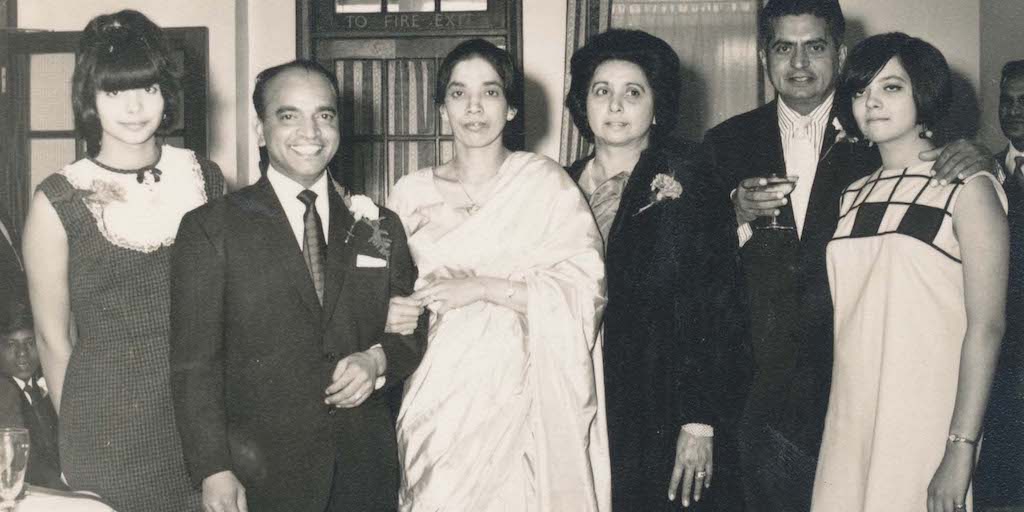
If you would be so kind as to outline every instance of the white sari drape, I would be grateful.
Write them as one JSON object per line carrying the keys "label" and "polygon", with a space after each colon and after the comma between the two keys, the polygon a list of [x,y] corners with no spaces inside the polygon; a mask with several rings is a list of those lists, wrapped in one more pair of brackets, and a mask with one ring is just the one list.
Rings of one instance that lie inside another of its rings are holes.
{"label": "white sari drape", "polygon": [[498,173],[496,192],[476,214],[467,218],[446,205],[434,185],[432,170],[424,169],[403,178],[396,186],[389,205],[402,218],[423,284],[427,278],[453,271],[525,282],[528,299],[527,315],[488,302],[478,302],[431,319],[427,352],[417,371],[408,380],[398,423],[398,442],[403,471],[399,505],[403,511],[474,510],[587,511],[604,512],[611,509],[601,350],[597,329],[605,299],[601,238],[587,205],[574,183],[556,163],[542,156],[517,151],[509,156]]}

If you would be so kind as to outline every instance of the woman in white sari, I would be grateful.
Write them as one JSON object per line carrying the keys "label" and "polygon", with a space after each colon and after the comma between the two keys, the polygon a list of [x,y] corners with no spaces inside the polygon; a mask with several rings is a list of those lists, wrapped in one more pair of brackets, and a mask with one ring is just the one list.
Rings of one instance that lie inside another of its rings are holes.
{"label": "woman in white sari", "polygon": [[508,53],[481,39],[462,43],[448,55],[440,66],[434,100],[454,133],[454,158],[439,167],[422,169],[399,180],[388,204],[402,219],[420,276],[415,295],[392,300],[389,329],[399,331],[412,328],[422,307],[431,309],[428,349],[422,363],[407,383],[398,422],[398,443],[403,472],[399,503],[402,511],[476,510],[557,511],[605,511],[609,509],[608,465],[598,325],[604,302],[604,281],[600,235],[586,203],[573,182],[555,162],[533,153],[508,151],[501,140],[505,126],[517,114],[519,81]]}

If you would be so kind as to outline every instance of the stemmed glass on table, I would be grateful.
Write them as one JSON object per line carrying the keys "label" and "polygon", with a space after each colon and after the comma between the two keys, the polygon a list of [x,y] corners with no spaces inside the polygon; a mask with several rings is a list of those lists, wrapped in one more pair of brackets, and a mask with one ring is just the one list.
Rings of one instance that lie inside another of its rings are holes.
{"label": "stemmed glass on table", "polygon": [[23,428],[0,428],[0,512],[12,512],[16,505],[16,500],[23,487],[29,452],[30,442],[28,430]]}

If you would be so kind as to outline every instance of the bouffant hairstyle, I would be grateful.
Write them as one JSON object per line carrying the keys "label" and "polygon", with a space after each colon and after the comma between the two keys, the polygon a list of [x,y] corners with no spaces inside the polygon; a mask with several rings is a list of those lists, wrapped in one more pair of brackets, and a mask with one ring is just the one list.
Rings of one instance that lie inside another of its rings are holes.
{"label": "bouffant hairstyle", "polygon": [[161,29],[144,15],[134,10],[123,10],[117,13],[97,16],[87,24],[80,39],[79,52],[73,77],[72,101],[77,131],[85,138],[87,153],[91,156],[98,154],[103,130],[96,109],[96,94],[102,91],[110,92],[142,88],[158,84],[165,103],[160,128],[165,129],[174,126],[180,86],[166,39]]}
{"label": "bouffant hairstyle", "polygon": [[439,66],[434,89],[434,101],[436,106],[443,106],[447,88],[453,71],[458,63],[476,57],[481,58],[489,63],[502,80],[502,87],[504,95],[509,106],[517,111],[521,111],[522,93],[522,78],[509,53],[490,42],[483,39],[471,39],[460,44],[450,51]]}
{"label": "bouffant hairstyle", "polygon": [[639,30],[613,29],[595,36],[573,54],[570,65],[571,81],[565,103],[577,128],[586,140],[593,142],[594,137],[587,115],[587,100],[592,79],[598,67],[604,62],[614,60],[630,62],[641,68],[652,89],[656,123],[651,128],[651,137],[656,140],[671,132],[678,122],[679,103],[682,86],[679,57],[670,45],[660,38]]}
{"label": "bouffant hairstyle", "polygon": [[854,94],[865,89],[891,59],[897,59],[910,78],[917,117],[916,123],[932,128],[948,113],[952,100],[952,86],[951,71],[942,53],[934,46],[918,38],[912,37],[904,33],[895,32],[872,36],[862,41],[849,53],[844,70],[839,79],[836,96],[839,120],[850,136],[863,139],[862,133],[853,116],[852,105]]}
{"label": "bouffant hairstyle", "polygon": [[825,21],[834,44],[837,48],[843,43],[845,32],[845,19],[838,0],[772,0],[762,9],[758,24],[758,35],[761,48],[767,48],[774,35],[774,22],[779,18],[786,16],[812,15]]}

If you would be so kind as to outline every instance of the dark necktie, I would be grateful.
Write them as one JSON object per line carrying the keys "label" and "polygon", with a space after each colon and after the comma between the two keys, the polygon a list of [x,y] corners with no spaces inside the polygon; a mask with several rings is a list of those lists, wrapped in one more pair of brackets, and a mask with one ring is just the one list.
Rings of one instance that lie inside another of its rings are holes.
{"label": "dark necktie", "polygon": [[25,386],[24,391],[29,398],[33,406],[34,407],[38,407],[41,403],[43,399],[43,396],[37,384],[34,379],[30,379],[32,380],[27,381]]}
{"label": "dark necktie", "polygon": [[1017,156],[1014,158],[1015,164],[1014,169],[1012,174],[1015,179],[1021,180],[1022,173],[1022,169],[1024,169],[1024,156]]}
{"label": "dark necktie", "polygon": [[323,304],[323,294],[325,275],[325,265],[327,246],[323,231],[321,219],[316,209],[315,202],[317,194],[307,189],[299,193],[297,197],[306,207],[303,217],[304,231],[302,250],[305,262],[312,278],[319,301]]}

